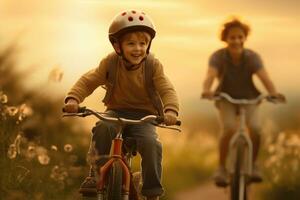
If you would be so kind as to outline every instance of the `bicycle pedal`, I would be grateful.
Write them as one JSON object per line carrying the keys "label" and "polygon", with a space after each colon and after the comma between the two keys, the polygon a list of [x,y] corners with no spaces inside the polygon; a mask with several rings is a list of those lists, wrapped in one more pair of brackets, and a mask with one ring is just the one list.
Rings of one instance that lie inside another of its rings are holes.
{"label": "bicycle pedal", "polygon": [[224,188],[228,186],[230,184],[227,182],[220,182],[216,181],[215,184],[217,187],[224,187]]}
{"label": "bicycle pedal", "polygon": [[96,188],[81,188],[79,191],[83,197],[96,197],[97,195],[97,193]]}
{"label": "bicycle pedal", "polygon": [[249,178],[249,183],[259,183],[263,182],[263,179],[258,177],[251,177],[253,178]]}

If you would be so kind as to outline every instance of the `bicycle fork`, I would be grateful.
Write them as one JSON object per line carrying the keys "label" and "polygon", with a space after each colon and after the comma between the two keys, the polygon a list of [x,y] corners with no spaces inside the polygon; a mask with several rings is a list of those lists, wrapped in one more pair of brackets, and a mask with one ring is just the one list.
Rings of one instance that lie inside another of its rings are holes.
{"label": "bicycle fork", "polygon": [[130,172],[125,162],[123,161],[122,156],[122,146],[123,140],[121,134],[119,134],[114,140],[113,138],[110,155],[110,159],[99,169],[100,173],[99,172],[100,176],[97,186],[98,200],[105,200],[104,197],[105,189],[104,189],[107,178],[107,175],[112,166],[114,162],[119,162],[122,168],[123,173],[122,190],[122,200],[129,200],[130,180]]}

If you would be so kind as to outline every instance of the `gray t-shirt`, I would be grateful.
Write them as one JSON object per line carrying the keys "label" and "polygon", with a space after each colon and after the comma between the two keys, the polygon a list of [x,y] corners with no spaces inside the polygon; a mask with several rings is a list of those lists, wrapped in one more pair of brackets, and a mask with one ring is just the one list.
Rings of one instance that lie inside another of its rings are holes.
{"label": "gray t-shirt", "polygon": [[223,92],[227,93],[234,98],[241,99],[251,99],[255,98],[260,95],[260,93],[253,83],[253,74],[263,67],[262,61],[259,55],[253,51],[249,49],[244,49],[242,56],[241,61],[239,65],[234,65],[232,61],[228,51],[226,48],[223,48],[218,50],[212,54],[209,60],[209,66],[217,69],[219,76],[219,84],[217,88],[216,92]]}

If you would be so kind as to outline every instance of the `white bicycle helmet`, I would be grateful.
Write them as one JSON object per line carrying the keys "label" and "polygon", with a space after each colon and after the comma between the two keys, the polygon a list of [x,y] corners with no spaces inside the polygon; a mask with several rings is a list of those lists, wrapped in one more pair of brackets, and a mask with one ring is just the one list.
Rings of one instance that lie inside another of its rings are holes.
{"label": "white bicycle helmet", "polygon": [[113,19],[111,24],[109,28],[109,39],[112,44],[116,43],[114,42],[119,42],[119,38],[126,33],[133,31],[146,31],[151,36],[151,40],[154,38],[156,33],[152,20],[143,12],[135,10],[128,10],[130,11],[125,11],[119,14]]}

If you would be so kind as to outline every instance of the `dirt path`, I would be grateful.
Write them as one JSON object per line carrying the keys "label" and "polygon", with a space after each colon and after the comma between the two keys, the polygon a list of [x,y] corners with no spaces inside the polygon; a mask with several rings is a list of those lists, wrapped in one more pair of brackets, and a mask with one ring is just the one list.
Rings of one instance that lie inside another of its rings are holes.
{"label": "dirt path", "polygon": [[174,200],[227,200],[229,195],[227,190],[218,188],[213,185],[213,183],[207,183],[200,186],[193,188],[180,192],[175,196]]}
{"label": "dirt path", "polygon": [[[229,189],[218,188],[211,182],[200,185],[194,188],[189,189],[178,193],[179,194],[176,194],[174,199],[172,200],[229,200]],[[253,187],[249,188],[250,194],[251,194],[249,199],[252,200],[255,192],[256,191],[254,190],[258,188],[251,186]]]}

